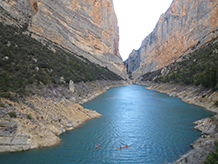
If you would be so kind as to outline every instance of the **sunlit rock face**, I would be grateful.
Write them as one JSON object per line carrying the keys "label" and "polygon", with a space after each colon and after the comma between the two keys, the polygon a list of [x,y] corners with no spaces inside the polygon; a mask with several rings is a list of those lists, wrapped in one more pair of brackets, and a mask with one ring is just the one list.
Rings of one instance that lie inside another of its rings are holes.
{"label": "sunlit rock face", "polygon": [[[132,52],[129,58],[125,63],[127,68],[135,68],[127,71],[131,72],[132,78],[135,79],[148,72],[156,70],[170,64],[182,55],[186,55],[199,47],[206,42],[218,36],[218,0],[174,0],[171,5],[169,9],[165,13],[161,15],[159,20],[154,30],[143,41],[141,46],[139,50]],[[138,58],[140,60],[134,60]]]}
{"label": "sunlit rock face", "polygon": [[[16,24],[20,26],[24,25],[26,22],[28,25],[28,29],[31,33],[31,36],[39,40],[46,39],[56,43],[69,50],[88,59],[93,62],[109,68],[110,70],[123,77],[124,79],[127,78],[126,72],[121,58],[119,52],[119,35],[117,23],[117,19],[115,14],[112,0],[65,0],[61,1],[57,0],[0,0],[1,11],[0,15],[1,21],[11,24]],[[12,19],[17,19],[19,23],[18,23]]]}

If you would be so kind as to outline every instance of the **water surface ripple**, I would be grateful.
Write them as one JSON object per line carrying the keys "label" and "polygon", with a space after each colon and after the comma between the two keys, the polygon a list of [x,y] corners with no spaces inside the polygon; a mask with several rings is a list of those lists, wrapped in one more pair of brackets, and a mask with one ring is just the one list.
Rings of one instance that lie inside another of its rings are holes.
{"label": "water surface ripple", "polygon": [[[60,136],[62,140],[61,144],[53,147],[17,153],[6,153],[0,154],[0,161],[6,164],[18,163],[23,164],[61,164],[84,163],[132,163],[155,164],[172,162],[190,149],[190,144],[199,137],[200,132],[193,130],[193,122],[208,116],[212,113],[202,108],[182,102],[179,98],[169,97],[168,95],[144,89],[144,86],[138,85],[129,85],[131,86],[116,87],[109,90],[95,99],[83,105],[84,107],[95,110],[102,114],[102,117],[88,121],[76,129]],[[114,150],[117,148],[131,143],[130,147],[119,150]],[[97,149],[93,148],[99,144],[101,146]]]}

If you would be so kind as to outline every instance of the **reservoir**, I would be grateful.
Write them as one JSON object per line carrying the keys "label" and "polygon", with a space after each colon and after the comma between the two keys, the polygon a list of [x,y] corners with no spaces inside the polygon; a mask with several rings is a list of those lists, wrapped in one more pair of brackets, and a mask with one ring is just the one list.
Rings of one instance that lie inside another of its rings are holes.
{"label": "reservoir", "polygon": [[[200,136],[200,132],[193,130],[193,122],[206,117],[213,113],[203,109],[203,108],[185,103],[178,98],[169,96],[165,94],[145,89],[143,85],[131,85],[129,86],[115,87],[110,89],[95,99],[83,105],[86,108],[95,110],[103,115],[102,117],[90,120],[85,123],[74,130],[68,132],[60,136],[62,142],[56,146],[23,152],[11,153],[4,153],[0,154],[0,163],[5,164],[49,164],[96,163],[112,163],[117,164],[125,163],[160,164],[172,162],[191,149],[190,144],[194,142]],[[130,144],[130,147],[117,150],[115,149]],[[95,149],[93,148],[99,144],[99,148]]]}

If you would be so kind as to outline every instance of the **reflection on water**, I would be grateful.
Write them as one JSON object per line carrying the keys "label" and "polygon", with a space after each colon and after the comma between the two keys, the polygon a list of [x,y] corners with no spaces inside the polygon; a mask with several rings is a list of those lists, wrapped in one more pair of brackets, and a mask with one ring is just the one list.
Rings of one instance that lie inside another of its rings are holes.
{"label": "reflection on water", "polygon": [[[127,86],[111,88],[105,93],[101,95],[97,98],[83,105],[84,107],[95,110],[103,115],[102,117],[90,120],[76,129],[60,136],[62,140],[61,144],[53,147],[17,153],[5,153],[0,155],[0,161],[6,164],[18,163],[23,164],[27,163],[38,164],[45,164],[50,163],[54,164],[91,163],[138,163],[155,164],[169,162],[173,161],[186,152],[191,149],[189,145],[199,137],[200,132],[193,130],[193,122],[208,116],[212,113],[202,108],[184,103],[180,99],[173,97],[169,97],[168,95],[144,89],[144,86],[138,85]],[[131,146],[120,150],[114,150],[117,148],[131,143]],[[98,150],[93,148],[100,143]]]}

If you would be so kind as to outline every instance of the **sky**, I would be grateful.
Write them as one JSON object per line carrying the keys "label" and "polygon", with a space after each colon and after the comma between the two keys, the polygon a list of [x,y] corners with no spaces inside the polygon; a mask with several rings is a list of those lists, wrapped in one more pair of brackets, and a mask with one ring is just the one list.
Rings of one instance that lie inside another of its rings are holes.
{"label": "sky", "polygon": [[123,60],[125,61],[129,56],[133,49],[138,50],[140,47],[143,40],[152,32],[156,25],[161,15],[162,14],[166,12],[173,0],[113,0],[116,15],[118,20],[119,32],[120,39],[119,40],[119,48],[120,54]]}

